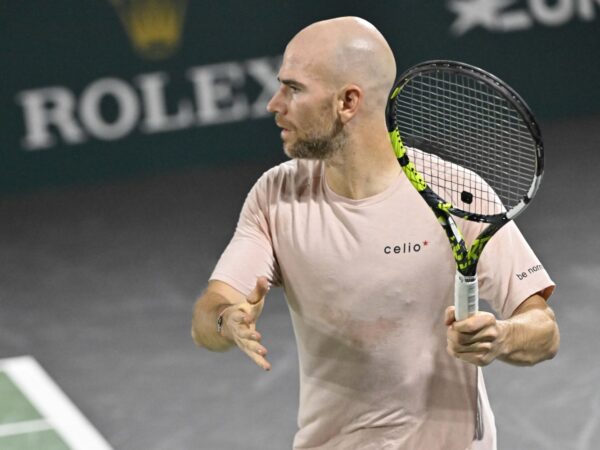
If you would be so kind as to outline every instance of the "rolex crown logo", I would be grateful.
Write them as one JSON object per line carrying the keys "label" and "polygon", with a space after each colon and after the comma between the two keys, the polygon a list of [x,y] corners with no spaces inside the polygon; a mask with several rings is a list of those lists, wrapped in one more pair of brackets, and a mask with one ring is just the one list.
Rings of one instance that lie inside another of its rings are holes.
{"label": "rolex crown logo", "polygon": [[180,44],[187,3],[187,0],[110,0],[115,7],[129,37],[135,51],[143,58],[154,60],[164,59],[172,55],[178,48]]}

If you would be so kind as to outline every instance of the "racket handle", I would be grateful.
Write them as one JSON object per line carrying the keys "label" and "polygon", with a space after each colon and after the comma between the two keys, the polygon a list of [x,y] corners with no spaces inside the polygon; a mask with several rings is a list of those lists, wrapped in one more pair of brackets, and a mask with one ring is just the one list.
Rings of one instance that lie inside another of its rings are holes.
{"label": "racket handle", "polygon": [[465,319],[471,315],[475,314],[478,310],[479,297],[478,290],[478,283],[477,276],[465,276],[457,272],[455,279],[455,317],[457,321]]}

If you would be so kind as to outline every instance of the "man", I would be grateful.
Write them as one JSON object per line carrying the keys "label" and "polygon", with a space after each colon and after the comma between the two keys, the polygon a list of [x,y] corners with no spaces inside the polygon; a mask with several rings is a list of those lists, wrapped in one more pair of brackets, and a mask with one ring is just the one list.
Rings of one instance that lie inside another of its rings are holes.
{"label": "man", "polygon": [[[270,170],[259,179],[247,197],[234,236],[213,272],[207,289],[195,306],[192,334],[196,344],[218,352],[236,345],[264,370],[271,369],[256,325],[270,284],[281,285],[285,291],[297,340],[300,368],[300,404],[294,449],[495,449],[495,428],[479,367],[498,359],[514,364],[530,365],[555,356],[560,338],[552,310],[545,303],[555,286],[543,269],[525,278],[513,276],[540,264],[514,224],[509,224],[491,240],[479,264],[480,290],[504,319],[482,312],[456,323],[452,304],[455,265],[444,233],[429,209],[402,173],[391,148],[384,120],[385,103],[396,73],[393,54],[384,38],[368,21],[347,17],[315,23],[299,32],[286,48],[279,74],[280,87],[267,106],[280,129],[285,153],[293,159]],[[473,239],[480,225],[464,223],[465,238]]]}

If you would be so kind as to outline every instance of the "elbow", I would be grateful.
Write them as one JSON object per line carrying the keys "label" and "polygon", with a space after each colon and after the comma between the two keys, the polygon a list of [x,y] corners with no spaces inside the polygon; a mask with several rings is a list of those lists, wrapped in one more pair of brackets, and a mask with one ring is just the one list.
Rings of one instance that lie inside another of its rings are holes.
{"label": "elbow", "polygon": [[557,323],[554,320],[550,325],[551,329],[548,331],[548,335],[545,346],[544,351],[539,352],[538,358],[530,361],[528,365],[534,365],[540,362],[553,359],[558,353],[560,345],[560,334]]}
{"label": "elbow", "polygon": [[202,331],[194,321],[191,327],[191,337],[196,347],[203,348],[213,351],[218,351],[219,349],[212,348],[215,346],[210,344],[211,342],[207,337],[205,333],[202,333]]}
{"label": "elbow", "polygon": [[547,360],[553,359],[557,354],[559,350],[560,344],[560,333],[559,329],[554,312],[549,308],[547,308],[546,312],[549,322],[549,332],[547,356]]}
{"label": "elbow", "polygon": [[529,343],[525,344],[523,351],[517,351],[506,361],[520,366],[533,366],[544,361],[553,359],[558,353],[560,345],[560,334],[558,326],[551,310],[549,315],[546,320],[542,320],[539,326],[536,339],[529,340]]}
{"label": "elbow", "polygon": [[191,323],[191,329],[190,331],[191,337],[195,345],[199,347],[203,347],[204,346],[202,342],[200,329],[201,319],[201,312],[199,306],[199,300],[194,306]]}
{"label": "elbow", "polygon": [[548,358],[546,359],[553,359],[558,353],[560,346],[560,333],[558,327],[558,326],[555,321],[554,324],[551,340],[548,352]]}
{"label": "elbow", "polygon": [[202,347],[202,344],[196,331],[194,326],[192,324],[191,331],[191,336],[193,341],[196,346],[201,347]]}

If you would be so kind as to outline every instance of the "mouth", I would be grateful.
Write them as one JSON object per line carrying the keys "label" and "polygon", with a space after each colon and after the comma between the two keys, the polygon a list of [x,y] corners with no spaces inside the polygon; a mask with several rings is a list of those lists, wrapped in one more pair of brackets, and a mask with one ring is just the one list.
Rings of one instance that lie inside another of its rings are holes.
{"label": "mouth", "polygon": [[287,124],[276,119],[275,122],[278,127],[285,131],[290,131],[290,126]]}
{"label": "mouth", "polygon": [[284,142],[289,135],[290,131],[287,129],[283,128],[280,133],[280,137]]}
{"label": "mouth", "polygon": [[289,129],[289,125],[276,121],[276,125],[281,129],[280,135],[282,139],[284,139],[292,132],[290,128]]}

